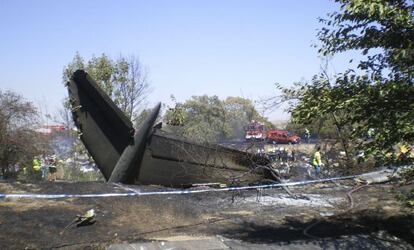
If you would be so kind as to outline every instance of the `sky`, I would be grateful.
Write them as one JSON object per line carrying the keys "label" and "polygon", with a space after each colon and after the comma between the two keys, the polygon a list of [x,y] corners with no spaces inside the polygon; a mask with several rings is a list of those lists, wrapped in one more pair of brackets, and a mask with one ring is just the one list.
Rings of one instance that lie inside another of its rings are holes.
{"label": "sky", "polygon": [[[103,53],[115,59],[121,55],[136,55],[147,69],[152,90],[148,98],[148,108],[160,101],[171,105],[170,96],[174,95],[178,101],[183,102],[195,95],[216,95],[223,99],[229,96],[240,96],[254,100],[259,100],[276,95],[274,82],[287,86],[297,81],[310,79],[320,71],[321,60],[316,49],[310,46],[317,43],[316,32],[322,27],[317,18],[326,16],[328,12],[338,10],[338,5],[329,0],[298,0],[294,1],[270,0],[191,0],[148,0],[92,1],[0,0],[0,90],[13,90],[42,108],[44,112],[55,114],[60,108],[67,91],[62,83],[62,70],[73,58],[77,51],[86,59]],[[349,67],[349,59],[357,55],[348,54],[336,56],[330,61],[329,68],[330,73],[340,72]],[[286,120],[290,116],[281,108],[274,110],[263,110],[264,114],[272,120]]]}

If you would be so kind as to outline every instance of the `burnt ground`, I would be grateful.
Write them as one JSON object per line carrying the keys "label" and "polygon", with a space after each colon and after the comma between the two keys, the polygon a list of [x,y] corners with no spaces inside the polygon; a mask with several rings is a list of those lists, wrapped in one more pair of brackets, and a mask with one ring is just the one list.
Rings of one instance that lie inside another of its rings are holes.
{"label": "burnt ground", "polygon": [[[317,184],[291,188],[293,193],[303,195],[308,198],[292,199],[281,189],[235,192],[217,192],[182,195],[161,195],[130,197],[56,199],[0,199],[0,249],[18,249],[59,248],[70,249],[89,248],[96,249],[106,248],[113,244],[170,240],[182,238],[224,237],[230,248],[243,249],[263,248],[268,249],[300,249],[304,247],[339,249],[413,249],[414,241],[414,211],[402,206],[395,198],[400,191],[409,189],[414,186],[396,187],[387,184],[366,186],[351,194],[355,206],[351,211],[347,193],[358,185],[352,181],[341,182]],[[28,183],[18,182],[0,182],[0,193],[40,193],[44,194],[126,192],[122,187],[98,182],[77,183],[51,182]],[[79,227],[73,226],[63,230],[78,214],[82,214],[92,208],[96,210],[96,224]],[[142,192],[166,189],[153,186],[128,186]]]}

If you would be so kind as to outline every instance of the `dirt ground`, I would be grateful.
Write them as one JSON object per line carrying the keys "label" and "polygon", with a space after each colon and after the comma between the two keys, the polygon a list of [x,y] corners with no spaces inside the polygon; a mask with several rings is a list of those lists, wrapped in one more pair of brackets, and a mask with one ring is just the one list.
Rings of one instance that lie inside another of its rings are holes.
{"label": "dirt ground", "polygon": [[[345,212],[351,206],[346,193],[357,185],[352,180],[333,183],[316,184],[291,188],[293,193],[305,196],[294,200],[281,189],[217,192],[181,195],[159,195],[132,197],[86,198],[66,199],[0,199],[0,249],[24,249],[53,248],[76,249],[83,248],[104,249],[112,244],[180,239],[188,237],[199,238],[218,235],[245,245],[264,246],[275,245],[284,248],[292,244],[304,244],[308,241],[321,247],[341,243],[343,247],[385,249],[395,248],[404,249],[413,249],[414,239],[414,211],[401,206],[394,196],[402,190],[413,187],[393,187],[389,185],[375,185],[364,187],[351,195],[355,206],[352,210]],[[46,194],[69,193],[101,193],[114,192],[125,193],[128,189],[110,184],[94,182],[79,183],[49,182],[30,183],[14,182],[0,182],[0,193],[37,193]],[[92,208],[96,210],[96,224],[79,227],[73,226],[63,230],[78,214],[82,214]],[[141,192],[161,190],[166,188],[156,187],[128,186]],[[316,224],[306,230],[311,225]]]}

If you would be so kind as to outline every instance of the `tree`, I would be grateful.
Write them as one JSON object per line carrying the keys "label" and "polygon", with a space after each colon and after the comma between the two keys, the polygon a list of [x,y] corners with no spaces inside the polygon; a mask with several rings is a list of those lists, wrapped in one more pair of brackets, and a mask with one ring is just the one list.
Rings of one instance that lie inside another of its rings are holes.
{"label": "tree", "polygon": [[[138,58],[134,56],[127,57],[121,56],[115,61],[103,54],[99,57],[94,56],[85,63],[85,61],[77,51],[71,63],[66,66],[63,73],[63,81],[66,82],[70,79],[71,75],[78,69],[85,69],[88,73],[124,113],[129,118],[133,121],[137,118],[144,102],[150,89],[147,71]],[[67,103],[65,106],[68,107]]]}
{"label": "tree", "polygon": [[321,129],[327,126],[333,126],[336,132],[335,139],[337,139],[348,158],[348,162],[350,162],[351,149],[349,144],[352,140],[351,133],[353,130],[352,121],[354,113],[349,101],[355,93],[352,89],[344,88],[344,86],[339,87],[335,84],[332,84],[323,74],[314,77],[310,83],[298,83],[292,88],[280,88],[286,99],[295,99],[299,101],[295,105],[290,107],[290,111],[292,115],[292,122],[295,124],[300,124],[304,126],[318,125],[316,132],[320,133]]}
{"label": "tree", "polygon": [[259,113],[256,109],[251,100],[240,97],[228,97],[223,101],[227,116],[227,121],[230,131],[228,138],[234,139],[236,138],[240,138],[244,136],[244,127],[248,124],[253,120],[263,122],[267,128],[272,128],[273,125],[265,118],[259,114]]}
{"label": "tree", "polygon": [[229,129],[224,105],[220,99],[216,96],[209,96],[205,95],[203,96],[194,96],[183,104],[183,108],[185,113],[183,122],[185,129],[185,136],[204,142],[214,142],[226,137],[229,133]]}
{"label": "tree", "polygon": [[114,76],[116,71],[114,63],[108,56],[103,53],[100,57],[93,56],[87,63],[86,70],[88,73],[109,96],[116,102],[118,101],[114,97],[114,93],[115,85]]}
{"label": "tree", "polygon": [[414,66],[414,29],[413,10],[414,6],[412,0],[395,0],[391,1],[385,0],[335,0],[341,4],[340,11],[328,14],[328,19],[319,19],[326,26],[318,32],[318,37],[322,44],[319,52],[325,55],[338,53],[350,50],[361,50],[363,55],[368,55],[367,59],[359,63],[359,68],[366,70],[370,70],[376,76],[381,75],[384,71],[391,71],[390,78],[403,78],[412,83]]}
{"label": "tree", "polygon": [[414,63],[414,28],[413,1],[406,1],[402,0],[394,1],[379,0],[375,1],[359,0],[349,0],[345,1],[337,1],[342,4],[340,13],[333,13],[329,15],[329,20],[320,20],[326,26],[317,34],[322,44],[320,52],[324,54],[333,54],[350,50],[359,50],[368,57],[359,63],[358,67],[366,72],[361,76],[350,70],[336,80],[335,87],[343,91],[345,95],[342,100],[352,113],[351,119],[353,127],[353,136],[358,137],[364,137],[370,128],[375,131],[373,140],[363,146],[376,155],[384,155],[384,151],[389,152],[393,151],[393,146],[401,142],[412,144],[414,139],[414,126],[413,122],[414,114],[414,85],[413,81]]}
{"label": "tree", "polygon": [[79,53],[80,52],[76,52],[74,58],[73,58],[71,63],[70,63],[64,67],[62,79],[64,84],[65,83],[68,82],[73,73],[77,70],[80,69],[84,70],[85,68],[85,64],[84,60]]}
{"label": "tree", "polygon": [[71,111],[70,113],[69,103],[68,103],[64,101],[61,108],[58,111],[57,117],[54,119],[59,123],[64,124],[68,131],[72,131],[74,127],[74,123],[73,121]]}
{"label": "tree", "polygon": [[114,93],[115,99],[119,103],[117,103],[127,116],[134,120],[139,117],[137,111],[144,102],[150,89],[148,79],[148,75],[146,70],[143,66],[138,58],[134,56],[127,57],[129,58],[120,57],[116,63],[115,68],[114,80],[116,88]]}
{"label": "tree", "polygon": [[10,91],[0,91],[0,159],[1,175],[7,177],[10,173],[13,166],[17,164],[21,168],[31,166],[31,162],[34,156],[44,153],[47,149],[47,144],[43,143],[44,141],[40,134],[39,134],[34,131],[38,117],[36,109],[33,104],[25,100],[22,96]]}
{"label": "tree", "polygon": [[[324,26],[317,35],[321,43],[319,52],[325,55],[330,55],[351,50],[358,50],[367,57],[358,64],[359,73],[352,69],[336,76],[331,81],[324,76],[316,76],[310,84],[299,84],[290,89],[281,88],[285,95],[285,99],[294,98],[298,100],[290,109],[294,120],[299,123],[305,123],[331,116],[346,150],[349,139],[357,144],[357,148],[362,149],[367,153],[376,156],[377,160],[390,161],[384,156],[395,151],[393,147],[398,143],[413,144],[414,140],[414,91],[413,77],[414,51],[414,38],[413,1],[357,0],[336,0],[341,4],[340,11],[329,14],[327,19],[320,19]],[[374,131],[368,138],[368,131]]]}
{"label": "tree", "polygon": [[309,123],[303,124],[296,122],[292,119],[289,120],[286,125],[286,130],[299,135],[306,137],[306,129],[309,133],[309,136],[318,138],[319,139],[337,139],[338,134],[336,129],[332,118],[328,118],[324,119],[315,119]]}
{"label": "tree", "polygon": [[[244,127],[252,120],[264,121],[267,125],[271,123],[259,114],[250,100],[239,97],[229,97],[222,101],[216,96],[195,96],[183,103],[176,103],[174,108],[170,108],[166,113],[165,118],[167,123],[171,125],[180,127],[180,130],[184,136],[203,142],[216,142],[225,139],[230,139],[241,138],[244,131]],[[174,97],[171,98],[175,101]]]}

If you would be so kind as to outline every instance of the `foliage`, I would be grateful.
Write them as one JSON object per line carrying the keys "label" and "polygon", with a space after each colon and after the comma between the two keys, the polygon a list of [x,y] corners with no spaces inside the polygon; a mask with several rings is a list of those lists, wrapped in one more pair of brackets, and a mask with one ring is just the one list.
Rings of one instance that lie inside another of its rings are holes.
{"label": "foliage", "polygon": [[104,178],[102,174],[98,171],[91,171],[87,172],[81,171],[80,167],[72,166],[58,166],[58,173],[60,173],[61,174],[60,179],[67,181],[79,182],[96,181],[104,181]]}
{"label": "foliage", "polygon": [[79,69],[85,70],[86,69],[85,62],[81,55],[78,53],[80,52],[76,52],[74,57],[70,63],[64,67],[62,79],[64,83],[68,82],[70,79],[70,78],[75,71]]}
{"label": "foliage", "polygon": [[128,57],[120,56],[117,60],[113,60],[104,54],[99,57],[94,56],[86,62],[79,53],[76,53],[71,63],[66,66],[63,73],[63,81],[67,83],[71,76],[77,69],[84,69],[110,97],[125,114],[129,118],[134,121],[138,116],[138,111],[144,103],[150,88],[147,71],[146,70],[137,57],[133,56]]}
{"label": "foliage", "polygon": [[266,125],[271,126],[269,121],[260,115],[250,100],[239,97],[229,97],[224,100],[220,100],[217,96],[205,96],[195,96],[183,103],[177,103],[174,97],[171,98],[175,101],[175,106],[166,112],[165,119],[168,124],[175,126],[180,126],[184,136],[203,142],[216,142],[225,139],[234,139],[241,138],[244,132],[244,127],[252,120],[263,121]]}
{"label": "foliage", "polygon": [[363,55],[368,55],[367,60],[362,61],[358,66],[362,69],[369,69],[374,75],[381,74],[383,70],[391,71],[391,76],[395,77],[397,75],[411,81],[413,76],[414,44],[414,29],[413,10],[414,6],[412,0],[395,0],[391,1],[385,0],[335,0],[341,4],[340,11],[328,14],[328,19],[319,19],[325,26],[318,34],[318,38],[322,42],[322,46],[319,51],[325,55],[352,50],[362,50]]}
{"label": "foliage", "polygon": [[340,11],[329,14],[327,19],[320,19],[325,27],[318,33],[318,37],[322,44],[318,51],[324,55],[330,55],[351,50],[359,50],[367,57],[358,64],[359,74],[352,69],[335,76],[332,81],[325,73],[314,77],[311,83],[296,84],[293,88],[280,88],[284,95],[285,100],[296,99],[297,101],[290,109],[294,122],[301,124],[310,124],[316,120],[332,119],[344,150],[349,149],[349,143],[355,144],[357,149],[363,149],[366,154],[374,155],[379,162],[390,161],[384,156],[394,151],[393,147],[398,143],[413,144],[414,140],[414,92],[413,75],[414,49],[414,33],[413,6],[412,1],[358,0],[337,0],[341,5]]}
{"label": "foliage", "polygon": [[1,175],[6,177],[11,174],[14,166],[18,166],[20,170],[24,167],[30,167],[34,156],[45,153],[48,149],[46,138],[34,131],[37,121],[38,115],[36,110],[32,103],[25,100],[22,96],[10,91],[0,91],[0,159]]}
{"label": "foliage", "polygon": [[164,120],[165,120],[167,124],[174,126],[183,126],[184,123],[185,111],[183,107],[182,103],[177,102],[177,101],[173,95],[171,95],[171,99],[175,104],[175,106],[168,109],[165,115]]}
{"label": "foliage", "polygon": [[286,125],[286,130],[295,134],[305,137],[306,131],[307,128],[308,130],[311,138],[326,139],[336,139],[337,137],[337,131],[335,128],[334,124],[333,119],[328,117],[327,119],[315,119],[309,124],[303,124],[295,123],[291,118]]}
{"label": "foliage", "polygon": [[414,189],[413,189],[409,191],[408,192],[399,194],[397,197],[397,198],[407,206],[413,208],[414,208]]}
{"label": "foliage", "polygon": [[324,54],[329,54],[358,49],[368,57],[359,63],[358,67],[366,72],[364,76],[358,76],[352,71],[345,73],[343,77],[339,77],[336,82],[336,87],[345,91],[346,95],[343,100],[352,112],[350,117],[353,125],[354,136],[364,137],[369,129],[375,131],[372,140],[363,146],[371,153],[380,156],[393,151],[392,147],[399,142],[412,144],[414,139],[414,126],[413,122],[414,114],[414,87],[413,83],[414,61],[414,36],[413,1],[386,1],[349,0],[341,2],[341,12],[329,14],[330,20],[321,20],[326,26],[319,32],[318,36],[323,45],[319,51]]}
{"label": "foliage", "polygon": [[[148,75],[146,70],[137,57],[133,56],[126,57],[122,56],[115,60],[110,58],[104,54],[98,57],[94,56],[87,61],[77,52],[72,61],[64,68],[63,75],[63,81],[67,82],[75,71],[79,69],[85,70],[124,113],[136,126],[139,126],[149,112],[147,109],[142,109],[150,89],[150,85],[148,79]],[[98,172],[94,171],[84,173],[76,166],[59,166],[59,170],[62,174],[61,178],[69,181],[99,180],[103,178]],[[88,152],[78,138],[76,134],[70,133],[67,135],[76,138],[71,154],[76,163],[78,155],[88,155]],[[61,118],[70,128],[73,125],[69,114],[70,106],[67,100],[64,103],[64,108],[60,113]]]}
{"label": "foliage", "polygon": [[227,120],[227,115],[222,101],[216,96],[209,96],[205,95],[203,96],[194,96],[185,102],[182,107],[184,111],[184,135],[203,142],[208,142],[217,141],[228,136],[230,131],[230,130]]}
{"label": "foliage", "polygon": [[227,113],[227,121],[230,127],[230,131],[229,138],[240,138],[244,136],[244,128],[249,122],[253,120],[261,122],[265,124],[268,129],[273,127],[273,125],[257,111],[254,105],[251,100],[240,97],[227,97],[224,101],[224,107]]}

